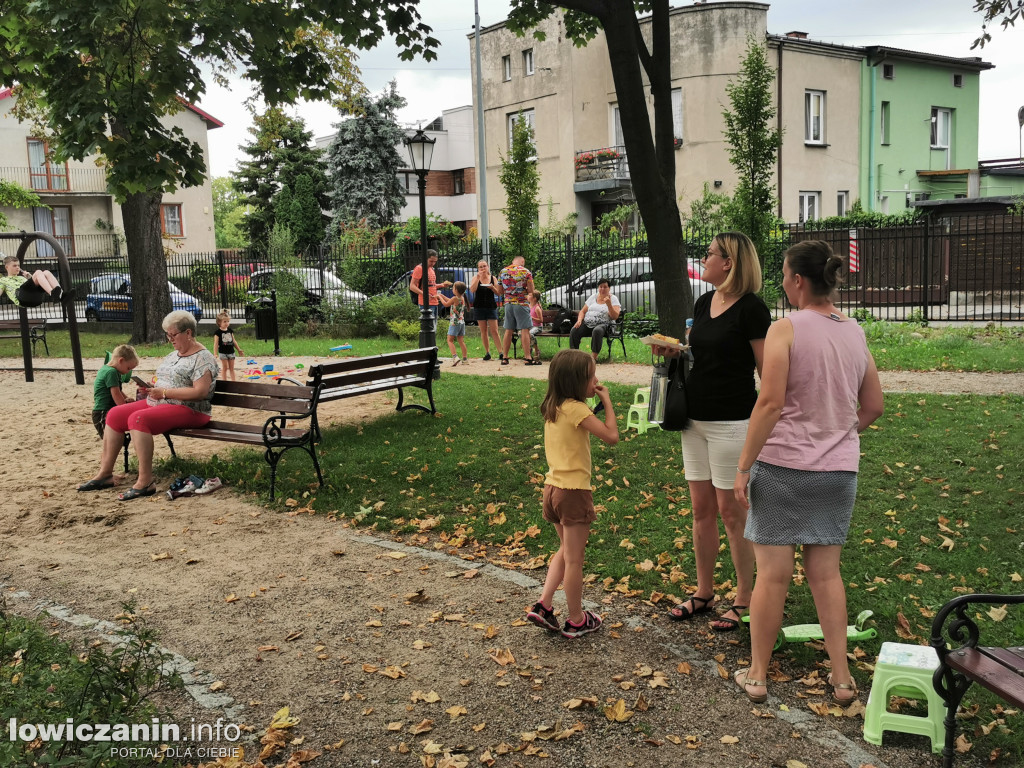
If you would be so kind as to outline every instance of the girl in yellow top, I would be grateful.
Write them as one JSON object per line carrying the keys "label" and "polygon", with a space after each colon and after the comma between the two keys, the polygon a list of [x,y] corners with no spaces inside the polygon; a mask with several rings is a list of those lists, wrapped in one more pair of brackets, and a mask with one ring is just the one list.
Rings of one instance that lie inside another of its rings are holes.
{"label": "girl in yellow top", "polygon": [[[596,518],[591,487],[591,462],[590,433],[611,445],[617,444],[619,437],[617,423],[608,390],[598,382],[593,356],[579,350],[563,349],[556,354],[549,367],[548,390],[541,406],[544,422],[545,454],[549,466],[543,493],[543,518],[554,524],[561,546],[551,560],[541,598],[529,611],[528,620],[570,639],[598,630],[602,622],[599,615],[582,609],[582,591],[584,552],[591,524]],[[569,612],[564,627],[560,627],[552,607],[553,597],[562,583]],[[597,418],[584,401],[596,395],[605,411],[604,422]]]}

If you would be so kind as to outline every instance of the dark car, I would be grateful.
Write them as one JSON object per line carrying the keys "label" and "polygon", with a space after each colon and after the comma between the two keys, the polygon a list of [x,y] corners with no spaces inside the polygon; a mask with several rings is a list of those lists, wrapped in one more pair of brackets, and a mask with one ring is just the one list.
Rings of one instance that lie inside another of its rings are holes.
{"label": "dark car", "polygon": [[[477,272],[476,268],[452,267],[433,267],[438,285],[447,281],[454,283],[460,280],[467,285],[466,297],[467,301],[471,306],[476,295],[468,289]],[[412,276],[411,270],[393,282],[385,292],[389,294],[400,293],[404,290],[408,292],[411,303],[418,306],[417,295],[408,289]],[[439,285],[438,291],[450,299],[453,295],[452,286],[443,287]],[[466,313],[466,323],[475,323],[472,312],[472,307],[468,306]],[[444,317],[448,316],[449,309],[439,303],[439,316]]]}
{"label": "dark car", "polygon": [[[86,298],[86,321],[128,321],[132,319],[133,303],[130,279],[128,275],[120,273],[105,273],[91,279],[89,292]],[[192,313],[198,322],[203,316],[203,310],[198,300],[194,297],[185,293],[168,280],[168,290],[173,310],[184,310]]]}

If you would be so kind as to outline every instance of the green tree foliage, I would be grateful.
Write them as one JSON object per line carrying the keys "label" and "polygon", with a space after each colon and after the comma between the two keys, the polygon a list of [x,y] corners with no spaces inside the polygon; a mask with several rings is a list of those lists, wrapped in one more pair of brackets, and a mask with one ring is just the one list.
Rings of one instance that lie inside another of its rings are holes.
{"label": "green tree foliage", "polygon": [[508,156],[502,156],[499,180],[505,190],[506,198],[505,212],[508,228],[504,236],[514,254],[525,256],[528,260],[539,251],[538,237],[539,173],[536,166],[536,150],[533,130],[521,113],[513,125],[511,145]]}
{"label": "green tree foliage", "polygon": [[[513,0],[508,27],[522,35],[559,9],[567,9],[563,17],[565,35],[577,45],[584,45],[596,36],[598,30],[604,30],[634,193],[647,232],[656,288],[660,295],[676,296],[678,300],[659,306],[660,329],[674,336],[683,336],[686,318],[692,315],[692,291],[685,273],[682,252],[682,231],[675,191],[675,154],[671,91],[671,59],[673,42],[670,33],[670,0],[635,0],[631,2],[608,2],[604,0],[564,0],[550,4],[527,0]],[[653,100],[653,111],[647,102],[649,93]],[[647,20],[643,29],[640,23],[640,16]]]}
{"label": "green tree foliage", "polygon": [[733,225],[749,236],[762,256],[766,251],[775,220],[773,209],[775,201],[773,182],[775,164],[782,137],[782,132],[773,127],[776,112],[772,98],[774,71],[769,67],[764,46],[749,38],[747,48],[738,77],[725,87],[732,108],[722,111],[726,126],[723,133],[729,148],[729,158],[739,177],[739,181],[733,203]]}
{"label": "green tree foliage", "polygon": [[[26,189],[13,182],[0,179],[0,207],[28,208],[44,206],[35,192]],[[9,224],[6,215],[0,209],[0,230],[6,230]]]}
{"label": "green tree foliage", "polygon": [[136,292],[133,337],[135,343],[162,339],[161,319],[170,309],[160,227],[160,202],[164,192],[200,184],[206,172],[202,147],[167,119],[203,96],[209,76],[222,79],[238,70],[268,104],[292,103],[297,99],[346,101],[361,90],[353,55],[345,46],[372,49],[388,34],[399,44],[401,59],[436,58],[437,41],[420,19],[417,0],[349,0],[341,10],[334,0],[215,2],[208,0],[92,0],[86,8],[79,0],[0,0],[0,80],[19,84],[18,104],[35,104],[57,162],[97,155],[104,159],[110,190],[122,205],[133,287]]}
{"label": "green tree foliage", "polygon": [[325,232],[325,220],[320,202],[316,194],[313,179],[307,174],[301,174],[296,181],[292,206],[291,225],[299,249],[307,249],[317,246],[323,241]]}
{"label": "green tree foliage", "polygon": [[[250,241],[255,247],[265,248],[274,223],[277,208],[274,199],[285,186],[295,195],[299,176],[306,175],[311,180],[317,204],[324,208],[328,206],[328,184],[322,160],[323,152],[312,145],[313,137],[302,118],[292,117],[279,108],[272,107],[254,119],[254,125],[248,128],[253,140],[241,148],[249,159],[240,162],[234,175],[236,188],[246,196],[246,202],[253,208],[246,220]],[[290,205],[285,211],[288,226],[294,229]]]}
{"label": "green tree foliage", "polygon": [[233,180],[229,177],[215,177],[211,181],[216,242],[216,247],[220,249],[230,249],[245,248],[248,244],[245,222],[246,215],[249,209],[240,193],[236,190]]}
{"label": "green tree foliage", "polygon": [[347,226],[356,224],[378,229],[392,226],[397,220],[405,202],[405,194],[397,176],[398,171],[407,165],[397,149],[406,134],[397,121],[397,111],[408,103],[397,91],[397,83],[393,80],[378,97],[364,97],[355,101],[353,114],[335,125],[337,133],[327,152],[326,162],[330,179],[330,201],[333,232],[339,232]]}
{"label": "green tree foliage", "polygon": [[988,31],[989,24],[998,19],[1000,24],[1004,31],[1010,26],[1014,26],[1016,21],[1024,14],[1024,0],[974,0],[974,10],[983,15],[982,34],[972,43],[972,49],[982,47],[992,39]]}

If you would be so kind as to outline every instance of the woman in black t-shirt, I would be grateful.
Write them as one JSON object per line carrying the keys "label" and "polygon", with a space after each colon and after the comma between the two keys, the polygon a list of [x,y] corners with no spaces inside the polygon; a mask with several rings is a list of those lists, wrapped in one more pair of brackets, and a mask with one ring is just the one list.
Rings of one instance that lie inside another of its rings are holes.
{"label": "woman in black t-shirt", "polygon": [[498,306],[496,297],[502,295],[502,289],[499,282],[490,271],[488,262],[482,259],[478,264],[478,274],[473,278],[468,290],[474,294],[473,309],[473,315],[479,327],[482,339],[485,354],[483,360],[491,360],[489,336],[493,338],[496,348],[500,352],[502,348],[498,328]]}
{"label": "woman in black t-shirt", "polygon": [[684,620],[715,608],[714,571],[720,540],[718,517],[723,519],[736,575],[736,593],[731,607],[710,623],[714,631],[735,631],[751,597],[755,561],[752,546],[743,535],[748,510],[737,502],[732,491],[749,420],[756,398],[754,370],[761,371],[764,340],[772,319],[766,306],[756,294],[763,282],[757,252],[749,238],[739,232],[725,232],[715,237],[704,258],[702,279],[717,288],[695,301],[693,326],[688,337],[694,363],[686,383],[691,426],[682,433],[684,468],[690,492],[693,517],[693,534],[698,586],[692,597],[670,610],[671,619]]}

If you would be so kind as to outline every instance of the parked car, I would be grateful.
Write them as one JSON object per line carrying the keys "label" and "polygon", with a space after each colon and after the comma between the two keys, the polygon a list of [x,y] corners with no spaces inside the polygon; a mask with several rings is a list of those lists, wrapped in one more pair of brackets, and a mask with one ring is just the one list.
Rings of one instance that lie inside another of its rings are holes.
{"label": "parked car", "polygon": [[[437,282],[442,283],[446,281],[453,283],[461,281],[467,285],[466,298],[471,305],[476,295],[468,289],[477,272],[477,268],[451,267],[434,267]],[[408,289],[412,276],[412,269],[393,282],[385,292],[389,294],[400,293],[404,290],[408,293],[411,303],[418,306],[417,295]],[[439,292],[449,298],[453,296],[452,286],[439,288]],[[466,323],[474,323],[472,308],[468,307],[466,313]],[[449,313],[449,309],[439,304],[439,316],[446,317]]]}
{"label": "parked car", "polygon": [[[313,268],[283,268],[286,272],[291,274],[301,282],[305,296],[305,302],[312,317],[323,317],[323,308],[325,303],[330,307],[336,308],[345,305],[361,304],[369,298],[364,294],[350,288],[333,273]],[[252,273],[249,278],[248,296],[253,300],[269,296],[274,286],[275,269],[261,269]],[[245,312],[246,323],[253,320],[253,306],[247,306]],[[321,285],[321,274],[324,278]]]}
{"label": "parked car", "polygon": [[[122,273],[105,273],[92,278],[86,300],[86,309],[85,314],[87,321],[128,321],[132,319],[133,305],[130,276]],[[168,280],[167,284],[173,310],[184,310],[193,314],[198,322],[203,316],[203,310],[199,301],[194,297],[184,292]]]}
{"label": "parked car", "polygon": [[[625,311],[634,312],[640,311],[646,303],[647,312],[657,314],[652,266],[649,258],[617,260],[594,268],[570,283],[544,292],[542,300],[545,309],[567,309],[578,312],[589,297],[595,293],[599,279],[608,278],[612,284],[612,293],[616,295]],[[687,261],[688,273],[694,300],[713,287],[701,280],[701,266],[698,260]]]}

